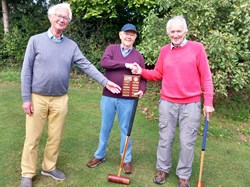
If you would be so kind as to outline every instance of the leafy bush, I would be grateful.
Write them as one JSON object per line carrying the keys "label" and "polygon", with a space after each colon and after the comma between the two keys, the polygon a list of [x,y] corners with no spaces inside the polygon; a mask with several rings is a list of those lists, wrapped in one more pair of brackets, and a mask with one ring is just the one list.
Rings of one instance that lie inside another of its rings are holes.
{"label": "leafy bush", "polygon": [[19,84],[20,82],[20,73],[21,75],[20,71],[8,70],[2,70],[4,71],[0,71],[0,83],[13,83],[17,84],[15,83]]}
{"label": "leafy bush", "polygon": [[12,68],[17,69],[21,67],[26,47],[29,38],[33,35],[42,32],[46,31],[49,27],[49,22],[47,16],[47,10],[46,6],[42,6],[42,2],[40,1],[36,4],[32,1],[25,1],[21,3],[16,3],[11,4],[11,8],[9,7],[10,30],[9,34],[1,35],[0,39],[1,43],[0,54],[0,69]]}
{"label": "leafy bush", "polygon": [[164,45],[169,42],[168,36],[166,34],[166,19],[162,18],[158,18],[156,14],[155,13],[151,11],[148,17],[144,19],[144,22],[143,26],[141,30],[141,42],[138,46],[137,44],[137,49],[143,54],[145,59],[145,63],[150,66],[155,64],[159,54],[160,48]]}
{"label": "leafy bush", "polygon": [[0,67],[5,68],[17,68],[21,66],[21,63],[23,59],[25,47],[25,43],[23,42],[25,37],[21,31],[16,27],[15,27],[11,30],[13,31],[9,34],[5,34],[2,45],[3,45],[2,51],[1,54],[1,58]]}

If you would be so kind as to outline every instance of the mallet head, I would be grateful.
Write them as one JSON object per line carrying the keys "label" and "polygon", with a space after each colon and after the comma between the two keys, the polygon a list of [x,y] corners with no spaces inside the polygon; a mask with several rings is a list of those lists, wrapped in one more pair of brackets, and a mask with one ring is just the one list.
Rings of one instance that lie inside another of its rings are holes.
{"label": "mallet head", "polygon": [[113,174],[109,174],[107,178],[108,181],[127,185],[130,183],[130,178],[128,177],[115,175]]}

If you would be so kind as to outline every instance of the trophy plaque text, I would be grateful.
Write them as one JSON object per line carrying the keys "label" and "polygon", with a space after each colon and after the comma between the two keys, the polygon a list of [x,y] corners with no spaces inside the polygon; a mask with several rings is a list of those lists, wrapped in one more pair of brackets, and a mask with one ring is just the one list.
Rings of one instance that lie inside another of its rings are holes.
{"label": "trophy plaque text", "polygon": [[122,92],[122,96],[127,97],[138,97],[133,94],[136,93],[139,91],[140,76],[134,75],[124,75],[123,79]]}

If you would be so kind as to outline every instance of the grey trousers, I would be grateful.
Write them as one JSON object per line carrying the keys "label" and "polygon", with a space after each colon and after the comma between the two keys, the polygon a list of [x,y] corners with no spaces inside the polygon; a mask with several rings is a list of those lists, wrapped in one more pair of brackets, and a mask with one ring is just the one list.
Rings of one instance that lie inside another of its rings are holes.
{"label": "grey trousers", "polygon": [[177,124],[179,124],[179,129],[180,147],[178,163],[176,170],[176,175],[180,178],[185,179],[189,179],[191,175],[192,171],[192,165],[194,157],[194,146],[196,141],[197,133],[198,128],[200,123],[201,109],[201,103],[199,102],[192,103],[186,104],[182,104],[172,103],[161,99],[159,102],[159,139],[157,151],[157,158],[156,169],[165,172],[170,173],[172,165],[172,147],[176,130]]}

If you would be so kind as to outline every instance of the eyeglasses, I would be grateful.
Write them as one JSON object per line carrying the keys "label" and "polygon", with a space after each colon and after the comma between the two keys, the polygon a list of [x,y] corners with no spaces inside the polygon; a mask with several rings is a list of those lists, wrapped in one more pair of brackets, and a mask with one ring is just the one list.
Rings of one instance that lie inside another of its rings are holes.
{"label": "eyeglasses", "polygon": [[63,21],[67,21],[67,22],[71,20],[68,18],[68,17],[60,15],[61,14],[54,14],[58,20],[64,19],[63,20]]}

